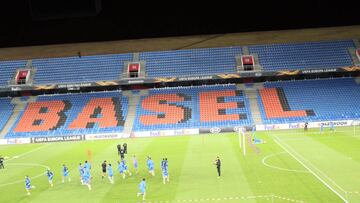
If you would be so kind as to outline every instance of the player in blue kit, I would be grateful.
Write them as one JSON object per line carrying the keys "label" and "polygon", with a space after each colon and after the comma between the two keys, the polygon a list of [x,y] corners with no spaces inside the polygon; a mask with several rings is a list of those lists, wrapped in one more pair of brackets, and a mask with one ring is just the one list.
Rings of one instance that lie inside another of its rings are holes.
{"label": "player in blue kit", "polygon": [[47,178],[48,176],[48,181],[51,187],[53,187],[53,179],[54,175],[52,171],[51,172],[49,168],[46,173]]}
{"label": "player in blue kit", "polygon": [[26,175],[25,178],[25,188],[27,192],[27,195],[30,195],[30,190],[36,187],[31,185],[31,181],[28,175]]}
{"label": "player in blue kit", "polygon": [[120,173],[123,177],[124,180],[126,176],[126,174],[127,172],[130,177],[132,175],[130,171],[129,171],[125,161],[123,158],[119,163],[118,161],[118,169]]}
{"label": "player in blue kit", "polygon": [[137,194],[138,198],[141,194],[143,196],[143,200],[145,200],[146,192],[146,185],[145,178],[143,178],[139,185],[139,192]]}
{"label": "player in blue kit", "polygon": [[63,172],[62,183],[64,183],[66,178],[68,178],[68,180],[70,183],[71,179],[69,176],[69,171],[68,167],[64,164],[63,163],[62,174]]}
{"label": "player in blue kit", "polygon": [[335,130],[334,122],[331,122],[329,123],[330,131],[334,132]]}
{"label": "player in blue kit", "polygon": [[87,169],[91,170],[89,169],[91,169],[91,165],[92,164],[88,163],[87,159],[84,164],[84,168]]}
{"label": "player in blue kit", "polygon": [[163,158],[162,162],[161,163],[161,167],[163,179],[163,183],[166,184],[166,181],[169,182],[169,178],[168,167],[168,163],[167,158]]}
{"label": "player in blue kit", "polygon": [[154,165],[154,161],[150,158],[152,157],[148,157],[147,164],[149,173],[153,176],[155,176]]}
{"label": "player in blue kit", "polygon": [[108,174],[108,178],[109,178],[111,184],[114,184],[113,173],[113,171],[112,166],[109,162],[107,170]]}
{"label": "player in blue kit", "polygon": [[88,186],[88,189],[91,190],[91,178],[90,169],[86,168],[84,168],[84,171],[82,179],[83,179],[83,184]]}
{"label": "player in blue kit", "polygon": [[136,174],[138,174],[138,161],[135,155],[133,157],[133,163],[134,169]]}
{"label": "player in blue kit", "polygon": [[324,125],[322,122],[320,125],[320,134],[324,133],[323,132],[323,129]]}
{"label": "player in blue kit", "polygon": [[84,184],[83,178],[84,170],[84,169],[81,163],[80,162],[78,168],[80,176],[80,181],[83,186]]}

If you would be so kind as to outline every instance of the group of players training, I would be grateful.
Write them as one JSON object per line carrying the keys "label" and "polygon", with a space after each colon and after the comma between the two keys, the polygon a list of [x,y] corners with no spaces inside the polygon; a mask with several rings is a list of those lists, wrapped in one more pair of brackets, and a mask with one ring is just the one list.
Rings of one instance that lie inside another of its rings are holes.
{"label": "group of players training", "polygon": [[[91,164],[86,160],[84,164],[80,163],[78,169],[80,176],[80,181],[82,185],[86,185],[90,191],[92,189],[91,184],[92,177],[91,174]],[[130,177],[132,174],[128,168],[125,159],[125,154],[127,154],[127,145],[128,144],[124,143],[122,148],[120,144],[117,145],[118,155],[119,153],[121,161],[118,161],[118,170],[121,175],[125,179],[127,173]],[[107,176],[111,184],[114,184],[114,174],[111,163],[108,163],[105,159],[101,165],[102,173],[102,180]],[[169,177],[168,168],[168,162],[167,158],[163,158],[161,162],[161,168],[162,172],[163,182],[165,184],[170,181]],[[139,191],[136,196],[142,195],[143,200],[145,200],[146,192],[146,182],[143,177],[139,185]],[[155,176],[155,164],[153,160],[148,155],[147,162],[148,172],[153,176]],[[62,170],[62,182],[63,184],[67,178],[70,183],[71,180],[68,167],[63,163]],[[31,180],[27,174],[25,177],[25,187],[28,195],[30,195],[30,191],[36,187],[31,184]],[[47,169],[46,174],[50,187],[53,187],[53,181],[54,173],[49,169]],[[133,157],[133,166],[136,174],[138,174],[138,161],[135,155]]]}

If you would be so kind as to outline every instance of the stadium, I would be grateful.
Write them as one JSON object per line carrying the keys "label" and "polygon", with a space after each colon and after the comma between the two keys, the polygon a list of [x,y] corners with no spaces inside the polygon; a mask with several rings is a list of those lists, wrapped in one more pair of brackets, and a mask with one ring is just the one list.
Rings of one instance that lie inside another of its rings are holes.
{"label": "stadium", "polygon": [[[360,202],[360,100],[360,25],[332,27],[165,37],[94,42],[58,43],[43,45],[0,47],[0,202],[80,202],[165,203],[216,202],[227,203],[250,202]],[[34,2],[32,13],[34,19],[38,20],[44,18]],[[59,17],[46,14],[46,20]],[[60,18],[70,18],[63,13]]]}

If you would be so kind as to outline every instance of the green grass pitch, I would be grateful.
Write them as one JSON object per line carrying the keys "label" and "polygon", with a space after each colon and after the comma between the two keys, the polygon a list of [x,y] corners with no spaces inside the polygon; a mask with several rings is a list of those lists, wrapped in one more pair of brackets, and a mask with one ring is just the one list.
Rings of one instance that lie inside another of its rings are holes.
{"label": "green grass pitch", "polygon": [[[0,146],[0,155],[10,157],[5,163],[5,170],[0,170],[0,203],[21,202],[48,202],[77,203],[108,202],[129,203],[144,202],[136,195],[141,178],[145,177],[147,181],[147,203],[206,202],[219,202],[224,203],[249,202],[360,202],[360,137],[353,133],[353,127],[347,128],[337,128],[335,133],[327,130],[321,135],[318,129],[311,129],[305,133],[302,129],[292,130],[257,132],[257,137],[267,142],[253,146],[247,143],[247,153],[244,157],[239,147],[238,137],[237,133],[227,133],[215,135],[203,135],[128,139],[116,140],[94,141]],[[123,179],[117,171],[116,162],[119,158],[116,151],[116,144],[124,142],[128,143],[128,153],[126,157],[129,168],[133,171],[131,156],[137,155],[139,163],[139,174]],[[81,185],[77,165],[87,159],[87,150],[91,150],[93,155],[92,172],[93,180],[92,191]],[[103,159],[112,163],[115,174],[115,185],[110,184],[108,179],[101,179],[101,170],[100,166]],[[169,163],[170,184],[163,185],[160,168],[160,162],[163,157],[168,157]],[[148,155],[155,159],[155,177],[151,177],[147,172],[145,164]],[[71,182],[61,183],[61,166],[64,162],[70,169]],[[37,186],[28,197],[24,185],[24,177],[27,173],[32,179],[32,185]],[[50,167],[55,174],[53,189],[49,186],[45,173],[46,167]],[[222,162],[222,178],[217,178],[216,169],[213,163],[218,154]]]}

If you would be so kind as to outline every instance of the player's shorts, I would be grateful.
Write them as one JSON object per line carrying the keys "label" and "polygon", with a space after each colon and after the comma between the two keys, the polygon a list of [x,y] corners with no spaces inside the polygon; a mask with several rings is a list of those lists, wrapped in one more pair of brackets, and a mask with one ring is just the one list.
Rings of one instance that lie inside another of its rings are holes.
{"label": "player's shorts", "polygon": [[146,191],[145,189],[140,189],[140,193],[144,194]]}
{"label": "player's shorts", "polygon": [[63,175],[64,177],[68,177],[69,175],[68,171],[67,173],[64,173]]}
{"label": "player's shorts", "polygon": [[109,174],[111,173],[108,174],[109,177],[113,177],[113,173]]}
{"label": "player's shorts", "polygon": [[83,180],[85,184],[89,183],[90,179],[89,177],[83,177]]}
{"label": "player's shorts", "polygon": [[30,185],[26,185],[25,187],[28,191],[29,189],[30,191],[31,187]]}
{"label": "player's shorts", "polygon": [[106,169],[102,169],[102,172],[105,173],[106,173]]}
{"label": "player's shorts", "polygon": [[154,169],[154,167],[149,167],[149,171],[153,171]]}
{"label": "player's shorts", "polygon": [[134,168],[138,168],[138,164],[134,164]]}
{"label": "player's shorts", "polygon": [[166,170],[162,172],[163,176],[166,177],[168,176],[168,170],[167,172]]}

